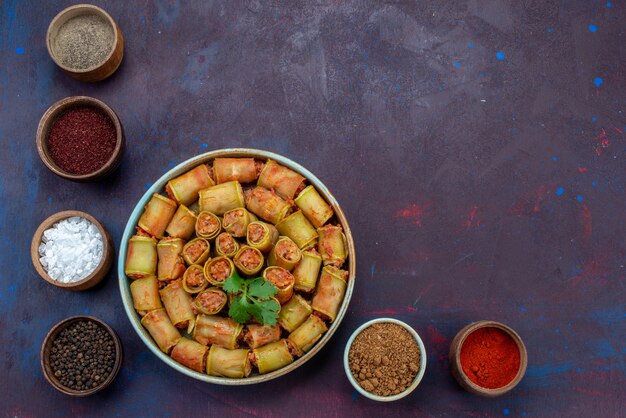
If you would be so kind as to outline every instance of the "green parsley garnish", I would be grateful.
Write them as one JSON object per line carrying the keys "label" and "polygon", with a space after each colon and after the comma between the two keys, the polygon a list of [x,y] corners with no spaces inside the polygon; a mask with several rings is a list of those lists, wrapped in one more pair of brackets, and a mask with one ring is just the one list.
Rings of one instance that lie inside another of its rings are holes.
{"label": "green parsley garnish", "polygon": [[224,283],[223,290],[228,293],[235,296],[231,301],[228,314],[236,323],[248,323],[253,316],[260,324],[272,326],[276,324],[280,307],[278,302],[272,298],[278,291],[277,287],[262,278],[245,279],[239,276],[236,271]]}

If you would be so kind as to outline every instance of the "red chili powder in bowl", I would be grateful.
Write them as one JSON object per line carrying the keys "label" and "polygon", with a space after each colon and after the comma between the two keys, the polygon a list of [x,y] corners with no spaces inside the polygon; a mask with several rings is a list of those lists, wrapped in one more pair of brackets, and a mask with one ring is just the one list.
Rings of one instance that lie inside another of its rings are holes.
{"label": "red chili powder in bowl", "polygon": [[70,109],[58,118],[52,126],[46,142],[48,154],[58,167],[71,174],[78,175],[90,174],[96,171],[106,164],[113,154],[116,146],[117,139],[115,126],[107,115],[92,107],[84,106]]}
{"label": "red chili powder in bowl", "polygon": [[487,327],[478,329],[467,336],[461,348],[460,359],[463,372],[472,382],[484,388],[493,389],[504,387],[516,377],[520,367],[520,352],[518,346],[510,335],[501,329],[493,327]]}

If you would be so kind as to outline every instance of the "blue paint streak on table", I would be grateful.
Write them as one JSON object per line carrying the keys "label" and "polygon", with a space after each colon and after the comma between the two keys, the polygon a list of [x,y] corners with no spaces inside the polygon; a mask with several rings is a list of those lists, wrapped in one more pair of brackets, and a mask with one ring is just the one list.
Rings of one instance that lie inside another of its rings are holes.
{"label": "blue paint streak on table", "polygon": [[[123,65],[109,81],[86,85],[64,76],[48,58],[43,37],[51,18],[68,3],[5,0],[0,5],[0,70],[1,224],[0,335],[4,375],[0,382],[0,410],[4,416],[182,416],[186,415],[325,416],[618,416],[625,402],[625,192],[625,5],[620,2],[441,2],[305,2],[306,6],[269,1],[233,2],[177,1],[95,2],[106,7],[122,28],[126,43]],[[232,388],[199,383],[173,372],[149,353],[132,330],[121,305],[114,269],[103,285],[83,293],[66,293],[39,280],[29,260],[29,242],[39,221],[59,210],[80,208],[104,222],[117,243],[132,208],[147,186],[174,164],[206,150],[235,146],[262,148],[281,153],[305,165],[331,187],[350,219],[358,251],[358,278],[351,309],[334,339],[314,360],[281,379],[252,387]],[[57,99],[83,93],[110,103],[124,124],[128,144],[119,174],[105,182],[75,185],[54,176],[39,162],[33,141],[42,112]],[[349,334],[362,322],[384,314],[413,324],[426,342],[429,363],[425,378],[414,394],[394,404],[376,404],[356,395],[342,372],[342,351]],[[48,329],[64,317],[86,313],[102,318],[117,330],[125,347],[124,366],[111,389],[87,399],[69,399],[47,386],[39,367],[39,346]],[[463,392],[450,376],[447,353],[452,336],[466,323],[480,319],[498,319],[520,331],[530,355],[528,373],[516,391],[497,399],[481,399]]]}

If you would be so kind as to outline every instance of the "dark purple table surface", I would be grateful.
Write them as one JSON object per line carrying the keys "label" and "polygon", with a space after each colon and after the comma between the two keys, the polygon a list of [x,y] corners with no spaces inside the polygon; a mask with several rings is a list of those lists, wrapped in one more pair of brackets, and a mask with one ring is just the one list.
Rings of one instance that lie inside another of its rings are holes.
{"label": "dark purple table surface", "polygon": [[[60,73],[46,53],[44,37],[49,22],[69,1],[0,1],[0,197],[0,339],[1,345],[0,412],[6,416],[149,416],[222,415],[287,416],[619,416],[626,402],[625,182],[626,128],[626,4],[622,1],[522,1],[395,2],[309,1],[301,3],[265,1],[100,1],[118,22],[125,37],[125,56],[120,70],[109,80],[95,84],[77,82]],[[148,185],[174,164],[208,150],[238,146],[276,151],[304,165],[328,185],[344,208],[354,234],[358,256],[356,288],[348,314],[330,343],[311,361],[289,375],[265,384],[236,388],[199,383],[173,371],[149,352],[131,327],[121,304],[115,266],[101,287],[77,294],[54,288],[36,275],[29,257],[29,243],[36,226],[51,213],[68,209],[85,210],[103,222],[118,244],[131,210]],[[127,147],[118,175],[96,184],[75,184],[54,176],[40,161],[35,150],[35,131],[41,114],[56,100],[80,93],[102,99],[117,112],[125,128]],[[377,404],[357,395],[344,375],[341,356],[348,337],[359,324],[382,315],[405,320],[420,333],[428,350],[428,367],[421,385],[411,396],[393,404]],[[107,391],[85,399],[72,399],[57,392],[45,382],[39,364],[39,347],[48,329],[62,318],[79,314],[94,314],[115,328],[123,341],[125,362],[115,382]],[[530,354],[527,376],[513,392],[498,399],[482,399],[464,392],[451,377],[447,356],[451,338],[466,324],[479,318],[503,321],[521,333]]]}

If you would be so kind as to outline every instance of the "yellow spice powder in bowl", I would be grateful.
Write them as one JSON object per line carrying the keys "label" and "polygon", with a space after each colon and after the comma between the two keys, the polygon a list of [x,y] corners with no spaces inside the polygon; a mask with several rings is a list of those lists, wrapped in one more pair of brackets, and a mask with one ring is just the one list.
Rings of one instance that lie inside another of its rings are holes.
{"label": "yellow spice powder in bowl", "polygon": [[426,353],[422,340],[413,328],[401,321],[389,318],[380,318],[368,322],[359,327],[352,335],[348,341],[344,354],[344,366],[348,379],[358,392],[369,399],[386,402],[400,399],[411,393],[419,384],[424,374],[426,366]]}

